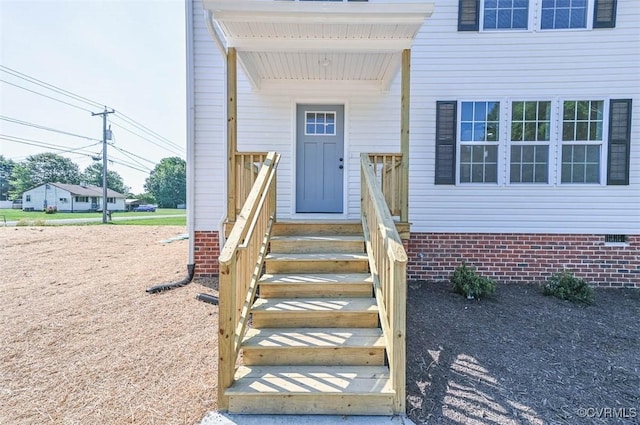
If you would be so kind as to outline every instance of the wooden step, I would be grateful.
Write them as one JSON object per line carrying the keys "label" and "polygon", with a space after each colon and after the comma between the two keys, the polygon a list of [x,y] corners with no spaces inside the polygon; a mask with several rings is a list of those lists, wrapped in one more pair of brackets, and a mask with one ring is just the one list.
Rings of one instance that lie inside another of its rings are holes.
{"label": "wooden step", "polygon": [[383,366],[298,366],[293,368],[286,366],[240,366],[236,372],[234,384],[226,390],[225,395],[229,396],[229,413],[244,414],[331,414],[354,415],[392,415],[394,390],[390,389],[388,368]]}
{"label": "wooden step", "polygon": [[249,329],[242,343],[243,355],[243,364],[249,365],[384,365],[385,357],[385,343],[381,329],[377,328],[316,328],[276,329]]}
{"label": "wooden step", "polygon": [[341,297],[373,297],[372,278],[370,274],[361,273],[331,274],[316,274],[292,273],[290,274],[264,274],[260,280],[260,298],[300,298]]}
{"label": "wooden step", "polygon": [[270,240],[270,244],[271,252],[276,253],[340,253],[365,252],[364,237],[355,235],[349,236],[342,236],[328,235],[324,236],[318,235],[298,235],[294,236],[273,236]]}
{"label": "wooden step", "polygon": [[367,328],[378,326],[378,309],[375,298],[299,298],[283,299],[279,298],[269,299],[259,298],[251,308],[253,328],[298,328],[302,327],[315,328],[325,328],[330,327],[344,328],[348,327]]}
{"label": "wooden step", "polygon": [[309,235],[321,236],[324,235],[363,235],[362,223],[358,220],[349,221],[337,220],[307,221],[299,221],[279,221],[274,224],[273,233],[274,236]]}
{"label": "wooden step", "polygon": [[365,253],[357,252],[352,253],[314,253],[308,254],[286,253],[271,253],[266,256],[265,261],[267,273],[368,273],[368,258]]}

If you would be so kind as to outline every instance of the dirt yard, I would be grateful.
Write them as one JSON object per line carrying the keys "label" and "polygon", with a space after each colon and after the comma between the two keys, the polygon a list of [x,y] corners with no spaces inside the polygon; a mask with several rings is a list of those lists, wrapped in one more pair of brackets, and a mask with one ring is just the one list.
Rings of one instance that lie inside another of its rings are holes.
{"label": "dirt yard", "polygon": [[[197,424],[207,412],[216,408],[216,347],[217,307],[194,300],[197,292],[210,292],[211,281],[197,282],[180,289],[150,296],[144,290],[151,285],[180,280],[186,275],[187,241],[161,242],[185,232],[183,227],[111,226],[0,228],[0,413],[0,425],[45,424]],[[598,290],[595,306],[583,307],[543,296],[532,286],[500,286],[495,297],[472,302],[450,292],[448,285],[413,282],[409,285],[407,365],[408,415],[418,424],[640,424],[640,290]]]}
{"label": "dirt yard", "polygon": [[160,242],[185,232],[184,227],[120,226],[98,226],[19,228],[0,228],[0,333],[2,344],[0,351],[0,425],[39,424],[194,424],[216,406],[215,393],[217,307],[195,300],[195,294],[209,290],[198,284],[152,296],[144,291],[149,286],[183,279],[186,275],[188,245],[185,240],[168,243]]}

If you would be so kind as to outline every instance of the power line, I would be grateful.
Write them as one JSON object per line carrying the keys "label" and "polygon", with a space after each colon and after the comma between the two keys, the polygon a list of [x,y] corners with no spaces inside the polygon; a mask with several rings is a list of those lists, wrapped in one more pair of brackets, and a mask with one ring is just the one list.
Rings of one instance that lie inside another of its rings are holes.
{"label": "power line", "polygon": [[[61,153],[73,152],[77,152],[91,147],[95,146],[99,143],[94,143],[86,146],[75,148],[69,148],[66,146],[52,144],[44,142],[38,140],[30,139],[14,136],[4,134],[0,134],[0,139],[15,143],[35,146],[37,147],[41,147],[58,151]],[[93,155],[81,153],[87,156],[91,156]]]}
{"label": "power line", "polygon": [[110,159],[109,162],[124,166],[128,168],[148,174],[152,171],[151,170],[147,168],[140,168],[133,165],[132,164],[122,160],[123,159]]}
{"label": "power line", "polygon": [[[47,89],[71,98],[77,101],[80,101],[93,107],[98,107],[102,108],[103,104],[79,95],[28,75],[0,64],[0,69],[13,76],[27,81]],[[134,119],[118,111],[117,117],[129,124],[155,138],[181,151],[184,149],[174,142],[145,126]],[[22,89],[48,98],[88,112],[92,111],[81,107],[26,88],[10,82],[0,79],[1,81]]]}
{"label": "power line", "polygon": [[[172,141],[147,127],[125,114],[119,113],[111,118],[121,119],[123,124],[112,123],[116,126],[164,150],[180,156],[184,154],[184,149]],[[23,73],[0,64],[0,70],[12,76],[71,99],[76,102],[102,108],[102,104]],[[13,118],[0,116],[0,119],[16,124],[28,126],[39,129],[95,141],[99,141],[93,138]],[[0,81],[15,87],[77,109],[94,114],[91,110],[78,105],[0,78]],[[58,146],[30,139],[18,138],[8,136],[5,140],[17,143],[26,144],[56,150],[62,153],[74,151],[76,149],[62,149]],[[115,163],[145,173],[152,171],[144,165],[132,158],[131,155],[155,165],[153,162],[127,151],[116,148],[135,162],[129,163],[122,161]],[[140,134],[127,128],[124,124],[132,126],[144,134]],[[103,155],[106,150],[106,142],[104,142]],[[102,158],[105,167],[107,158]],[[106,124],[106,113],[103,117]],[[91,157],[96,155],[82,154]],[[102,136],[105,137],[105,129]],[[108,108],[105,106],[105,113]]]}
{"label": "power line", "polygon": [[22,125],[53,132],[84,139],[89,140],[101,142],[100,140],[90,137],[68,132],[61,130],[56,129],[25,121],[24,121],[9,117],[0,115],[0,120],[8,121],[9,122]]}
{"label": "power line", "polygon": [[117,117],[139,129],[166,143],[171,146],[177,149],[182,150],[183,148],[169,139],[157,133],[122,113],[120,113]]}
{"label": "power line", "polygon": [[0,79],[0,81],[13,86],[24,90],[44,97],[67,105],[87,112],[91,112],[91,110],[78,106],[50,96],[44,94],[24,87],[7,81],[2,79]]}
{"label": "power line", "polygon": [[117,146],[116,145],[112,145],[112,147],[130,157],[131,159],[131,156],[135,157],[141,160],[145,161],[154,165],[157,163],[153,161],[143,157],[139,156]]}
{"label": "power line", "polygon": [[28,81],[32,83],[75,99],[83,102],[93,107],[103,107],[100,103],[87,98],[76,94],[51,84],[30,76],[19,71],[10,68],[0,64],[0,69],[7,73],[14,76]]}
{"label": "power line", "polygon": [[156,146],[171,152],[178,155],[182,155],[183,153],[179,151],[173,150],[166,146],[164,146],[152,140],[133,131],[123,126],[112,121],[111,122],[113,125],[122,129]]}

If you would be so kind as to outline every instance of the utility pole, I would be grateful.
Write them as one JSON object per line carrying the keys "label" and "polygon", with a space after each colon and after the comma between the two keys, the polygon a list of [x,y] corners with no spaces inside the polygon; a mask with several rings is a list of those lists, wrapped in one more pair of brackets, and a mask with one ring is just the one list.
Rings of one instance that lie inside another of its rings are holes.
{"label": "utility pole", "polygon": [[102,184],[103,188],[103,192],[102,211],[103,215],[102,219],[102,223],[107,223],[107,138],[107,115],[115,112],[115,110],[108,111],[106,105],[104,111],[99,113],[92,113],[92,117],[93,116],[101,115],[103,119],[103,180]]}

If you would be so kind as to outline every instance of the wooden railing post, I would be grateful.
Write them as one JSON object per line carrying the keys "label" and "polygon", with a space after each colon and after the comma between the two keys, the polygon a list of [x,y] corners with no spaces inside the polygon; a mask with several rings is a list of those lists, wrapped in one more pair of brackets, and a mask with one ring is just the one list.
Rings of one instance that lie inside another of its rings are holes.
{"label": "wooden railing post", "polygon": [[402,155],[401,190],[401,213],[400,220],[403,222],[408,222],[408,207],[409,177],[410,123],[410,87],[411,49],[405,49],[402,53],[401,103],[401,151]]}
{"label": "wooden railing post", "polygon": [[228,48],[226,65],[227,65],[227,130],[227,151],[228,155],[227,172],[227,220],[231,222],[236,222],[236,160],[235,155],[237,151],[237,53],[234,47]]}
{"label": "wooden railing post", "polygon": [[236,256],[234,255],[229,264],[220,264],[219,292],[219,311],[218,316],[219,320],[218,347],[218,408],[223,411],[228,410],[228,397],[225,396],[225,391],[233,382],[233,378],[235,371],[235,360],[234,337],[236,318],[236,292],[235,288],[237,283]]}

